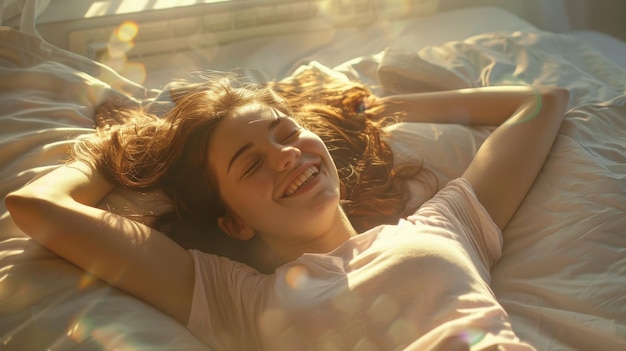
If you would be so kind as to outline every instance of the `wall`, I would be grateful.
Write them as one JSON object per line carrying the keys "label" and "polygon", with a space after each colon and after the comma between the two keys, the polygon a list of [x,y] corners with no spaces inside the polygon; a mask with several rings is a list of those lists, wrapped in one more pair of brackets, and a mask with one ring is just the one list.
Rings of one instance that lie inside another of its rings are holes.
{"label": "wall", "polygon": [[572,30],[593,30],[603,32],[626,41],[626,1],[622,0],[440,0],[440,11],[472,6],[497,6],[515,14],[542,29],[558,32],[564,32]]}

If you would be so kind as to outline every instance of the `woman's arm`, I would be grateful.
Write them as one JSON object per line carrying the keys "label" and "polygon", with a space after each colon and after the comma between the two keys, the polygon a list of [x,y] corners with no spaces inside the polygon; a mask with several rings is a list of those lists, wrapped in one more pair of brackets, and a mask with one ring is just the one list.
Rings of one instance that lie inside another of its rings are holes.
{"label": "woman's arm", "polygon": [[487,138],[462,176],[472,184],[477,197],[489,213],[496,224],[502,229],[506,226],[535,181],[549,154],[563,119],[569,99],[569,94],[565,89],[553,88],[543,90],[536,96],[525,99],[514,113]]}
{"label": "woman's arm", "polygon": [[462,176],[472,184],[477,197],[489,213],[496,224],[502,229],[506,226],[534,182],[548,155],[560,126],[569,100],[569,93],[564,89],[549,87],[540,88],[523,86],[512,87],[492,87],[396,96],[382,99],[387,112],[413,109],[415,113],[410,113],[404,121],[411,122],[454,123],[488,125],[500,125],[483,144]]}
{"label": "woman's arm", "polygon": [[131,220],[93,207],[114,188],[97,172],[80,162],[74,162],[51,172],[7,196],[4,202],[16,225],[40,244],[101,279],[128,292],[153,305],[182,323],[186,324],[190,310],[194,281],[194,269],[190,254],[164,235],[146,226]]}
{"label": "woman's arm", "polygon": [[512,115],[524,103],[531,99],[539,99],[542,92],[549,92],[554,88],[539,88],[528,86],[494,86],[488,87],[473,88],[425,93],[396,95],[380,98],[379,102],[383,104],[385,113],[409,112],[402,121],[407,122],[442,123],[450,123],[480,125],[499,125]]}

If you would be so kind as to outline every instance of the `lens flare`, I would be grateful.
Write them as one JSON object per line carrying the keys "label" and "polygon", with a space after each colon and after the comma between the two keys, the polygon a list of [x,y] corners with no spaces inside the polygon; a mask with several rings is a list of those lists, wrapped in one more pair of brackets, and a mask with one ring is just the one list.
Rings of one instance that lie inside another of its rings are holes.
{"label": "lens flare", "polygon": [[469,346],[474,346],[477,344],[485,337],[486,333],[484,331],[477,329],[469,328],[465,330],[464,330],[461,335],[459,335],[462,340],[466,342]]}
{"label": "lens flare", "polygon": [[130,333],[126,329],[123,323],[102,323],[102,320],[94,319],[84,315],[78,317],[74,323],[69,327],[66,333],[66,337],[76,343],[81,344],[87,342],[95,344],[101,347],[100,349],[113,350],[127,350],[129,351],[145,349],[145,345],[143,345]]}
{"label": "lens flare", "polygon": [[83,290],[92,284],[96,279],[93,275],[85,273],[86,274],[81,275],[80,279],[79,280],[79,290]]}
{"label": "lens flare", "polygon": [[301,289],[305,285],[309,278],[308,273],[306,267],[299,265],[295,265],[289,268],[285,275],[286,284],[293,289]]}
{"label": "lens flare", "polygon": [[108,49],[108,55],[112,58],[116,58],[125,57],[127,53],[131,50],[133,46],[133,42],[121,42],[113,41],[108,44],[107,51]]}
{"label": "lens flare", "polygon": [[133,21],[125,21],[119,25],[115,32],[116,39],[122,42],[129,42],[135,39],[139,31],[139,27],[137,23]]}
{"label": "lens flare", "polygon": [[106,50],[103,50],[102,54],[98,55],[98,60],[116,71],[121,75],[128,79],[141,84],[145,83],[146,77],[146,69],[144,64],[139,62],[129,62],[128,57],[129,52],[135,47],[135,40],[139,32],[139,25],[133,21],[126,21],[121,23],[118,27],[114,29],[106,46]]}
{"label": "lens flare", "polygon": [[80,321],[77,321],[74,325],[69,328],[66,334],[68,337],[75,341],[80,341],[85,339],[86,338],[88,334],[88,330],[86,325]]}

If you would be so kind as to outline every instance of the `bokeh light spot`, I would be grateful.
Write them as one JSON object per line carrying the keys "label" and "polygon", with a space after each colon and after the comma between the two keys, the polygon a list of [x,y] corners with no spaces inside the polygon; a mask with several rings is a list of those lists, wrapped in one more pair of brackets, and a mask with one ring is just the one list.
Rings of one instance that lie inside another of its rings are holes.
{"label": "bokeh light spot", "polygon": [[130,42],[135,38],[139,31],[139,27],[137,23],[133,21],[126,21],[121,23],[119,27],[117,28],[116,33],[116,37],[119,41],[124,42]]}
{"label": "bokeh light spot", "polygon": [[82,290],[89,286],[89,285],[95,281],[95,277],[89,274],[82,274],[82,275],[79,280],[79,290]]}
{"label": "bokeh light spot", "polygon": [[293,289],[299,289],[303,288],[309,278],[308,273],[306,267],[299,265],[294,265],[288,269],[285,275],[286,284]]}
{"label": "bokeh light spot", "polygon": [[97,60],[108,66],[126,78],[140,84],[144,84],[147,74],[145,64],[138,62],[129,62],[128,56],[130,51],[135,47],[135,39],[139,31],[139,26],[136,22],[130,21],[125,21],[116,28],[111,35],[105,49],[97,54]]}
{"label": "bokeh light spot", "polygon": [[460,335],[461,339],[467,343],[468,345],[473,346],[477,344],[485,337],[486,333],[482,330],[469,328],[469,329],[464,330],[462,334]]}
{"label": "bokeh light spot", "polygon": [[111,58],[124,58],[126,57],[126,53],[131,50],[133,46],[133,42],[119,42],[113,41],[108,44],[108,53]]}

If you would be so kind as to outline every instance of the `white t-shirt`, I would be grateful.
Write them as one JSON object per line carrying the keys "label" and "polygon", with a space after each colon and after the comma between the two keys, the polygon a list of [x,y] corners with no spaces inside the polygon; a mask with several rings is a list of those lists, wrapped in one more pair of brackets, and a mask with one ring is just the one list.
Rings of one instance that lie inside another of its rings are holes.
{"label": "white t-shirt", "polygon": [[434,350],[450,337],[460,338],[473,346],[471,350],[484,350],[498,344],[504,350],[533,350],[530,346],[521,342],[512,331],[507,314],[498,303],[489,286],[491,266],[500,258],[502,243],[500,231],[476,198],[470,185],[465,179],[459,178],[452,181],[413,215],[395,225],[380,226],[352,238],[328,254],[305,254],[296,260],[282,266],[273,275],[264,275],[249,267],[217,256],[191,250],[195,262],[196,280],[191,313],[187,328],[217,350]]}

